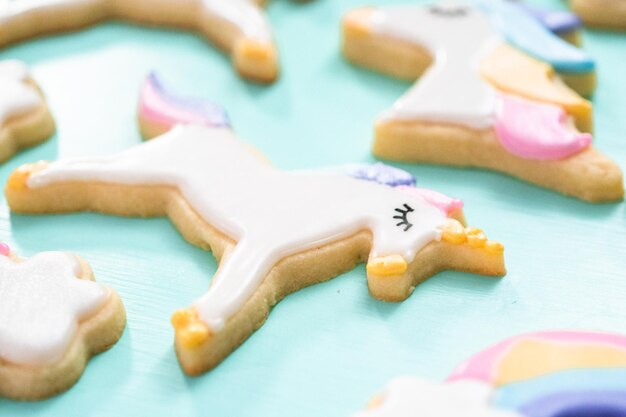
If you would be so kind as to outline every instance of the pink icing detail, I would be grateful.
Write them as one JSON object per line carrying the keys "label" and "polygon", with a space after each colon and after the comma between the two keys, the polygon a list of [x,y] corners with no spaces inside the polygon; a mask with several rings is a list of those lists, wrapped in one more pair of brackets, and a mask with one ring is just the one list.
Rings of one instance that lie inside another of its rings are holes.
{"label": "pink icing detail", "polygon": [[611,345],[626,350],[626,337],[614,334],[585,332],[565,331],[556,331],[552,332],[543,332],[533,333],[508,339],[485,350],[469,359],[458,367],[446,381],[450,382],[467,379],[482,381],[488,383],[492,383],[494,379],[493,373],[496,369],[498,364],[510,351],[511,346],[524,339],[530,339],[534,338],[559,343],[582,343]]}
{"label": "pink icing detail", "polygon": [[500,94],[496,113],[495,130],[501,145],[510,152],[523,158],[541,160],[554,160],[566,158],[588,147],[592,141],[592,135],[576,131],[574,127],[568,126],[568,115],[561,107],[551,104],[534,102],[523,98]]}
{"label": "pink icing detail", "polygon": [[169,93],[164,89],[156,75],[152,73],[146,79],[143,85],[140,93],[139,112],[141,118],[147,119],[160,124],[167,128],[171,128],[177,124],[195,124],[207,126],[220,127],[229,125],[226,114],[217,105],[199,99],[176,97]]}
{"label": "pink icing detail", "polygon": [[421,197],[429,203],[439,209],[447,215],[449,215],[453,212],[462,209],[465,204],[460,200],[452,198],[440,193],[429,189],[407,186],[398,186],[397,188],[409,194]]}
{"label": "pink icing detail", "polygon": [[4,256],[8,256],[11,254],[11,250],[8,244],[0,242],[0,255]]}

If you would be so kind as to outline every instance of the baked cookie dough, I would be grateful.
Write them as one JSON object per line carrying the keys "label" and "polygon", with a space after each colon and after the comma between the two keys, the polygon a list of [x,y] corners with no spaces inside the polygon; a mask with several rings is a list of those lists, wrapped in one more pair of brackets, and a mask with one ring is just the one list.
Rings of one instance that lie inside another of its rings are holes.
{"label": "baked cookie dough", "polygon": [[626,2],[623,0],[570,0],[571,7],[583,20],[585,24],[592,27],[612,29],[626,31]]}

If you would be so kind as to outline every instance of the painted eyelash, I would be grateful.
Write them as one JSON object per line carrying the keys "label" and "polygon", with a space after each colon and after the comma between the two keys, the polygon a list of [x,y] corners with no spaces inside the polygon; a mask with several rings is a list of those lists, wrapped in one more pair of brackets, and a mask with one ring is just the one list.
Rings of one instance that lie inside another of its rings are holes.
{"label": "painted eyelash", "polygon": [[403,204],[404,208],[404,209],[400,208],[396,208],[395,211],[401,214],[392,217],[395,219],[397,219],[401,221],[395,225],[397,226],[405,226],[404,230],[405,232],[409,230],[413,225],[413,224],[409,222],[407,217],[409,213],[414,211],[414,209],[407,204]]}

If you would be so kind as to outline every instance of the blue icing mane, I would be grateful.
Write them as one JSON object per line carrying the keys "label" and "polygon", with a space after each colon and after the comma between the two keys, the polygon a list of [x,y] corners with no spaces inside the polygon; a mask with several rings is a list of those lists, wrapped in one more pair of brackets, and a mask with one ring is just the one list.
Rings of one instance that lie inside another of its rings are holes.
{"label": "blue icing mane", "polygon": [[595,63],[586,53],[568,43],[552,33],[546,28],[532,15],[519,7],[504,0],[468,0],[490,16],[493,22],[506,39],[513,45],[525,51],[532,56],[553,66],[557,71],[569,73],[586,73],[595,70]]}
{"label": "blue icing mane", "polygon": [[[581,407],[596,406],[600,405],[611,406],[613,411],[618,410],[617,405],[622,405],[622,414],[603,414],[607,417],[626,416],[626,368],[595,368],[593,369],[580,369],[561,371],[524,381],[506,385],[498,389],[494,401],[494,405],[507,409],[521,411],[523,415],[530,417],[548,416],[561,417],[596,417],[602,414],[566,414],[567,406],[571,405],[572,411]],[[540,414],[549,407],[545,403],[551,400],[554,408],[557,402],[563,405],[557,414]],[[571,400],[573,398],[586,398],[585,402],[578,402]],[[615,402],[615,398],[625,399],[623,403]]]}

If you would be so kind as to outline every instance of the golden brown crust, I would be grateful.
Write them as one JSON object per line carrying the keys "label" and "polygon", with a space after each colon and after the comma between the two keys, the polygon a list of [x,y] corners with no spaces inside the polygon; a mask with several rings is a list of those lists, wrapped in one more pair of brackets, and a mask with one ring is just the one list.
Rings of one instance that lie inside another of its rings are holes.
{"label": "golden brown crust", "polygon": [[433,124],[415,121],[399,122],[381,122],[377,124],[373,152],[377,157],[407,162],[423,162],[465,167],[478,167],[496,170],[544,187],[590,202],[610,202],[622,200],[624,195],[622,172],[618,165],[592,147],[564,160],[549,161],[529,160],[521,158],[510,153],[501,146],[492,130],[479,131],[451,125]]}
{"label": "golden brown crust", "polygon": [[[109,295],[107,301],[99,310],[89,318],[80,323],[74,340],[61,359],[54,364],[31,366],[14,364],[0,360],[0,396],[17,400],[30,401],[46,399],[65,391],[70,388],[78,381],[91,357],[112,347],[122,335],[126,322],[125,310],[121,300],[116,292],[109,288]],[[80,279],[95,281],[91,268],[85,261],[79,258],[81,266]]]}
{"label": "golden brown crust", "polygon": [[626,30],[626,4],[624,1],[608,0],[571,0],[571,5],[576,14],[580,16],[586,25],[599,28],[604,28],[616,30]]}

